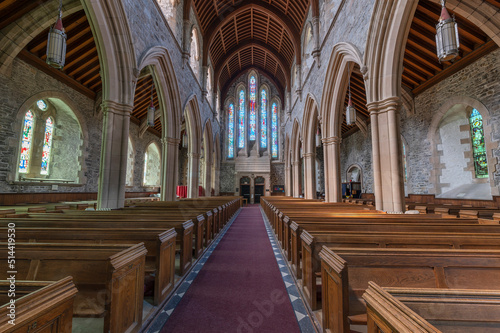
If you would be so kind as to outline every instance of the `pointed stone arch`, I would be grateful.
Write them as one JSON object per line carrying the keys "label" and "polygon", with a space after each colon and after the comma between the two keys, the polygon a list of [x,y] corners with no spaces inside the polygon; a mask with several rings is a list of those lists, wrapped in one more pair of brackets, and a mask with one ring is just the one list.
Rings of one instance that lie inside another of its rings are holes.
{"label": "pointed stone arch", "polygon": [[308,94],[306,98],[305,106],[302,124],[303,133],[302,134],[304,144],[303,145],[304,151],[303,153],[305,166],[304,183],[304,197],[307,199],[312,199],[316,198],[316,146],[315,142],[318,125],[319,109],[314,95]]}
{"label": "pointed stone arch", "polygon": [[220,171],[221,157],[221,153],[220,134],[216,132],[215,136],[213,153],[212,174],[212,187],[214,191],[214,196],[218,196],[220,192]]}
{"label": "pointed stone arch", "polygon": [[287,133],[285,137],[284,152],[285,164],[285,195],[288,196],[292,196],[292,176],[291,159],[290,138],[289,134]]}
{"label": "pointed stone arch", "polygon": [[178,180],[178,146],[180,142],[180,127],[182,115],[180,110],[182,110],[178,83],[169,52],[165,47],[159,46],[155,46],[146,51],[141,57],[138,66],[140,72],[149,65],[157,91],[159,106],[161,114],[162,130],[162,171],[161,200],[174,200],[176,187]]}
{"label": "pointed stone arch", "polygon": [[188,145],[189,143],[188,152],[188,198],[197,198],[199,194],[198,186],[199,182],[199,163],[201,151],[202,131],[201,120],[198,100],[196,95],[194,94],[190,96],[185,104],[184,110],[184,114],[186,122],[186,128],[188,135]]}
{"label": "pointed stone arch", "polygon": [[298,120],[294,118],[294,122],[292,128],[292,135],[290,144],[291,146],[291,157],[292,173],[293,191],[293,197],[299,198],[301,190],[300,188],[301,180],[300,182],[301,162],[301,154],[300,150],[302,142],[301,133],[301,128]]}
{"label": "pointed stone arch", "polygon": [[213,156],[214,146],[213,138],[212,125],[210,119],[207,119],[205,123],[203,134],[203,146],[204,156],[205,162],[202,171],[204,178],[203,186],[205,191],[205,196],[211,196],[212,188],[213,190],[212,183],[212,168],[214,161],[213,162],[214,154]]}
{"label": "pointed stone arch", "polygon": [[367,69],[362,60],[361,54],[357,47],[349,43],[342,42],[334,45],[328,67],[323,92],[320,111],[322,139],[324,147],[325,190],[325,201],[330,202],[339,202],[341,198],[340,150],[341,134],[341,125],[343,121],[344,100],[348,85],[348,79],[353,68],[354,64],[358,64],[362,73],[366,73]]}

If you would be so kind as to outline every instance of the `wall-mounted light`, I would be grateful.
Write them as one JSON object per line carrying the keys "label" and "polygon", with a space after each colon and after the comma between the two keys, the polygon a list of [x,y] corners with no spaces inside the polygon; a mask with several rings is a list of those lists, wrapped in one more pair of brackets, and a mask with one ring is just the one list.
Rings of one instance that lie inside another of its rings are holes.
{"label": "wall-mounted light", "polygon": [[46,53],[47,57],[46,59],[46,63],[53,67],[58,69],[62,69],[65,65],[66,45],[66,36],[62,22],[62,0],[60,0],[59,13],[57,20],[54,26],[50,28],[48,36],[47,46]]}

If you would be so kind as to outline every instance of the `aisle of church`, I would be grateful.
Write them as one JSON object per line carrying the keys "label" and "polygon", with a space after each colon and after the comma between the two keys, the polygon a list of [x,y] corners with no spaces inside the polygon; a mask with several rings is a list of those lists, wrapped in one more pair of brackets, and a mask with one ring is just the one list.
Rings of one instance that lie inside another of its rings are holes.
{"label": "aisle of church", "polygon": [[[167,321],[161,332],[285,332],[300,332],[299,326],[269,240],[259,206],[244,207],[204,265]],[[195,313],[197,320],[192,320]]]}

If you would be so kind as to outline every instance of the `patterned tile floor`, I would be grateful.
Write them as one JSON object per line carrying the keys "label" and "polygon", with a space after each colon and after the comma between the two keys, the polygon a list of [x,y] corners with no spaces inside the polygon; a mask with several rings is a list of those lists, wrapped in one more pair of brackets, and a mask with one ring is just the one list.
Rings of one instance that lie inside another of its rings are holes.
{"label": "patterned tile floor", "polygon": [[[315,327],[309,316],[298,289],[278,246],[277,246],[274,234],[265,215],[263,213],[261,207],[261,211],[264,220],[269,239],[272,245],[275,256],[281,272],[282,277],[286,287],[297,319],[302,332],[307,333],[312,333],[316,332]],[[161,329],[165,324],[200,271],[210,256],[234,221],[239,216],[239,210],[224,228],[219,236],[210,246],[206,251],[201,259],[199,260],[168,302],[154,320],[146,332],[149,333],[159,333]]]}

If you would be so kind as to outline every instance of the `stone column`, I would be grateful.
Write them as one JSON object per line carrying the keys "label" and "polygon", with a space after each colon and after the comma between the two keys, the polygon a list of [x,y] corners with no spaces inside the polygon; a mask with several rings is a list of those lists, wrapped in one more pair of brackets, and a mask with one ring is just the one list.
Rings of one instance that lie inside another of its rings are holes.
{"label": "stone column", "polygon": [[189,20],[184,20],[183,23],[183,46],[182,55],[183,63],[183,67],[189,64],[190,53],[191,35],[191,24]]}
{"label": "stone column", "polygon": [[98,208],[124,208],[127,163],[130,116],[133,109],[131,105],[120,104],[112,101],[105,101],[102,103],[103,119],[103,129],[101,153],[99,178],[98,189]]}
{"label": "stone column", "polygon": [[300,163],[299,161],[295,161],[292,163],[293,181],[293,191],[292,193],[293,197],[298,198],[300,195]]}
{"label": "stone column", "polygon": [[220,168],[217,164],[217,161],[215,167],[213,185],[214,183],[214,194],[215,196],[219,196],[220,192]]}
{"label": "stone column", "polygon": [[304,163],[304,168],[305,172],[304,177],[304,195],[305,199],[316,199],[316,176],[315,153],[303,153]]}
{"label": "stone column", "polygon": [[368,104],[371,120],[374,186],[376,207],[379,210],[403,212],[405,207],[404,196],[404,187],[401,144],[401,138],[398,115],[400,107],[400,102],[398,98],[394,97],[385,100]]}
{"label": "stone column", "polygon": [[170,138],[168,137],[161,140],[162,146],[162,173],[161,200],[166,201],[172,201],[176,199],[176,187],[178,183],[178,155],[179,149],[180,139]]}
{"label": "stone column", "polygon": [[321,44],[320,39],[320,21],[319,17],[313,17],[312,21],[313,25],[314,50],[313,48],[312,55],[314,58],[318,67],[320,67]]}
{"label": "stone column", "polygon": [[296,94],[298,95],[300,100],[302,100],[302,68],[301,64],[297,64],[296,67],[296,79],[297,83]]}
{"label": "stone column", "polygon": [[205,155],[205,177],[203,186],[204,186],[205,190],[205,194],[206,198],[211,196],[212,184],[211,178],[212,174],[212,155],[208,153],[206,154]]}
{"label": "stone column", "polygon": [[293,195],[291,185],[292,187],[292,169],[289,165],[288,167],[285,167],[285,195],[287,196],[291,196]]}
{"label": "stone column", "polygon": [[188,153],[188,198],[199,198],[199,162],[201,154],[197,153]]}
{"label": "stone column", "polygon": [[323,144],[324,153],[325,183],[325,202],[341,202],[341,197],[342,193],[341,188],[340,163],[340,145],[341,139],[337,137],[330,137],[322,140]]}
{"label": "stone column", "polygon": [[[202,96],[202,103],[204,102],[208,94],[207,83],[208,70],[208,66],[207,65],[203,65],[201,69],[201,78]],[[211,103],[211,101],[208,102]]]}

